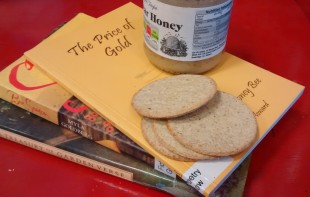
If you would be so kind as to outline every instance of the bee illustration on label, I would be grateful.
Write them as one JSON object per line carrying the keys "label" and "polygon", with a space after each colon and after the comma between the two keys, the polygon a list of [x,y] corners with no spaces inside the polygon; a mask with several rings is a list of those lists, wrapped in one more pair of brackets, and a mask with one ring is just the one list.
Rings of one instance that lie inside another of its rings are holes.
{"label": "bee illustration on label", "polygon": [[164,53],[170,56],[182,57],[186,57],[187,55],[187,51],[188,49],[187,44],[182,38],[178,38],[178,36],[176,36],[168,35],[161,40],[161,46],[160,50]]}

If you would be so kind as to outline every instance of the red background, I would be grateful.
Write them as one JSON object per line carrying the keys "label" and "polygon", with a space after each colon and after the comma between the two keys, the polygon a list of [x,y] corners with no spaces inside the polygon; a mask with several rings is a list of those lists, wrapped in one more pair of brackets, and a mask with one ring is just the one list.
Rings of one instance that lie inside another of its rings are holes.
{"label": "red background", "polygon": [[[258,146],[253,153],[247,181],[243,196],[309,196],[310,154],[310,121],[309,117],[310,99],[308,88],[310,84],[310,64],[309,60],[310,52],[310,0],[235,0],[231,20],[227,46],[227,51],[239,57],[286,78],[306,86],[306,90],[300,99]],[[33,196],[63,196],[67,195],[82,196],[117,196],[165,196],[166,194],[99,172],[72,163],[8,141],[0,138],[0,196]],[[69,20],[79,12],[83,12],[94,17],[98,17],[124,4],[127,0],[110,1],[94,0],[90,1],[73,0],[0,0],[0,70],[21,56],[23,52],[30,49],[36,45],[58,25]],[[134,0],[137,5],[142,6],[142,0]]]}

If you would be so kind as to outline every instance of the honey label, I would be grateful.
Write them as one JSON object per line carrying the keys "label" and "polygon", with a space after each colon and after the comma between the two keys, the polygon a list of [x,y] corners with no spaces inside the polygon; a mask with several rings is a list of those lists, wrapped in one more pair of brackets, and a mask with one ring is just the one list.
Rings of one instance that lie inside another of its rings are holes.
{"label": "honey label", "polygon": [[223,3],[214,6],[199,8],[189,8],[173,6],[162,3],[156,0],[144,0],[144,39],[147,46],[154,52],[163,57],[180,61],[196,61],[212,57],[220,53],[225,47],[233,0],[229,0]]}

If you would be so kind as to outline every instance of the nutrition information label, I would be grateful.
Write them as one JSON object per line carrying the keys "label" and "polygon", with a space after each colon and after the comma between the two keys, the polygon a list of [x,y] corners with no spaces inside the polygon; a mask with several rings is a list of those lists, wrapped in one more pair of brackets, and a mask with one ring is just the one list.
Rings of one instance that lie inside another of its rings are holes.
{"label": "nutrition information label", "polygon": [[218,6],[215,6],[210,9],[204,10],[200,10],[196,12],[194,29],[193,40],[193,45],[192,58],[199,58],[208,56],[212,56],[218,54],[225,46],[230,17],[232,5],[232,0],[228,1]]}

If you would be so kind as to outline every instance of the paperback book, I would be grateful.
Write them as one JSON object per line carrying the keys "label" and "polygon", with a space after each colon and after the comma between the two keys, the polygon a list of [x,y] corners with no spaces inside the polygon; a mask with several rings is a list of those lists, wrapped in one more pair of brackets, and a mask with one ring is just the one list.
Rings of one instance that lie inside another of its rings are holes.
{"label": "paperback book", "polygon": [[251,147],[239,154],[214,160],[204,160],[196,162],[182,162],[170,159],[158,152],[144,139],[141,129],[141,117],[131,106],[132,97],[136,92],[150,82],[170,75],[155,68],[148,60],[144,53],[143,44],[143,10],[131,2],[102,16],[86,26],[75,29],[78,33],[72,32],[65,36],[61,36],[43,41],[38,45],[25,53],[26,58],[41,69],[45,73],[72,94],[117,128],[128,137],[172,170],[185,181],[206,196],[213,194],[216,190],[236,169],[303,93],[304,87],[300,85],[261,68],[228,53],[224,53],[222,61],[216,68],[205,74],[215,80],[219,90],[230,93],[248,105],[255,115],[258,125],[258,137]]}
{"label": "paperback book", "polygon": [[[119,154],[93,141],[83,137],[74,132],[61,127],[1,99],[0,100],[0,137],[46,153],[96,170],[150,187],[156,188],[176,196],[202,196],[195,189],[188,185],[180,178],[173,178],[162,173],[149,166],[144,162],[127,155]],[[223,196],[227,195],[242,196],[249,164],[249,158],[235,172],[216,193],[217,196]],[[162,164],[158,164],[160,169]]]}

